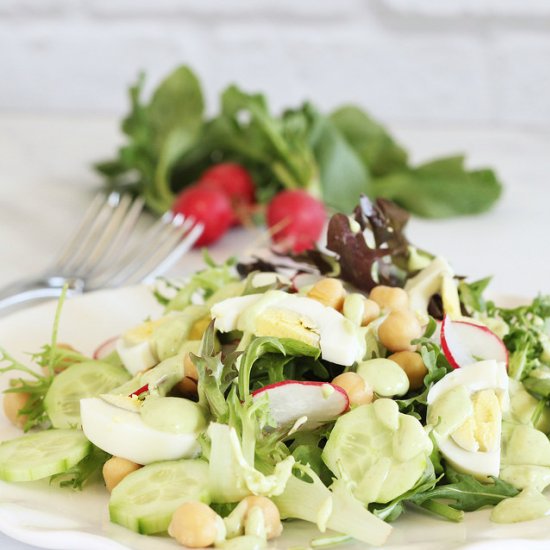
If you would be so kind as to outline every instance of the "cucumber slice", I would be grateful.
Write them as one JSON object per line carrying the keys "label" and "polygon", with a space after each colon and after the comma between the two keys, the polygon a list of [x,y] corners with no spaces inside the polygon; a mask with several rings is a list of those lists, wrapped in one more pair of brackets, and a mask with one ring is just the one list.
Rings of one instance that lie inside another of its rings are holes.
{"label": "cucumber slice", "polygon": [[92,397],[105,393],[130,379],[129,373],[122,367],[99,361],[86,361],[71,366],[55,377],[44,399],[44,406],[54,428],[77,428],[81,427],[80,410],[80,398]]}
{"label": "cucumber slice", "polygon": [[339,477],[341,469],[355,484],[353,491],[355,497],[365,504],[373,502],[387,503],[412,488],[425,471],[429,454],[431,450],[431,442],[420,423],[414,418],[398,412],[397,402],[389,399],[379,399],[372,404],[360,406],[338,419],[323,450],[322,459],[332,472]]}
{"label": "cucumber slice", "polygon": [[91,451],[91,444],[80,430],[53,429],[37,433],[30,434],[0,443],[0,479],[7,481],[30,481],[45,478],[58,473],[63,473],[83,459]]}
{"label": "cucumber slice", "polygon": [[208,504],[210,500],[208,485],[208,464],[201,460],[192,459],[188,460],[166,461],[148,465],[128,475],[113,489],[110,500],[109,509],[111,521],[141,534],[152,534],[165,532],[176,509],[183,503],[189,501],[201,501]]}

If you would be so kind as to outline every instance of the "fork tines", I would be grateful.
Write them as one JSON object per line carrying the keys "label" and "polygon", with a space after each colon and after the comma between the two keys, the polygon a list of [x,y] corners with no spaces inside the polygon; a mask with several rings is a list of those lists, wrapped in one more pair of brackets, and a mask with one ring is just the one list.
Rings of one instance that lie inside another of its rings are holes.
{"label": "fork tines", "polygon": [[143,234],[138,237],[134,231],[144,206],[143,199],[113,192],[106,196],[102,194],[95,197],[74,236],[62,252],[54,265],[48,272],[53,276],[76,278],[82,279],[86,290],[117,286],[149,280],[166,271],[186,252],[192,247],[202,232],[202,226],[191,219],[168,212],[157,221]]}

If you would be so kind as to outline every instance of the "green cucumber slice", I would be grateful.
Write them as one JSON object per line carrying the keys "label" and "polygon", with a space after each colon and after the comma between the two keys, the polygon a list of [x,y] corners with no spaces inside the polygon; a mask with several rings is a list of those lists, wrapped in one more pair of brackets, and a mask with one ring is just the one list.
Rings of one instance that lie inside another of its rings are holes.
{"label": "green cucumber slice", "polygon": [[360,406],[338,418],[323,450],[322,459],[331,471],[339,478],[341,469],[349,477],[354,484],[353,494],[366,505],[372,502],[387,503],[412,488],[425,471],[431,447],[431,443],[420,422],[413,417],[398,412],[397,402],[389,399],[379,399],[373,403]]}
{"label": "green cucumber slice", "polygon": [[172,515],[181,504],[188,501],[200,501],[209,504],[210,498],[208,487],[208,464],[202,460],[190,459],[188,460],[166,461],[148,465],[128,475],[113,489],[109,504],[110,517],[111,521],[141,534],[152,534],[165,532],[168,528]]}
{"label": "green cucumber slice", "polygon": [[55,377],[44,399],[44,406],[54,428],[81,428],[80,411],[80,399],[88,397],[94,397],[107,392],[130,379],[129,373],[122,367],[99,361],[87,361],[70,366]]}
{"label": "green cucumber slice", "polygon": [[46,431],[30,434],[0,443],[0,479],[13,482],[18,481],[30,481],[45,478],[55,474],[63,473],[83,459],[90,452],[92,445],[80,430],[51,429]]}

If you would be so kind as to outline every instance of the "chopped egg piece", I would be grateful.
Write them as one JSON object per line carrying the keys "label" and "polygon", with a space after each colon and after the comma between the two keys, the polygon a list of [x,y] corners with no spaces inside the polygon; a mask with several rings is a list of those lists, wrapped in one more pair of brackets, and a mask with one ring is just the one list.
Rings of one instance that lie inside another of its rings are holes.
{"label": "chopped egg piece", "polygon": [[492,360],[479,362],[454,370],[433,386],[428,395],[428,423],[433,426],[433,432],[440,451],[450,464],[458,470],[482,479],[491,476],[499,476],[501,452],[502,412],[508,408],[508,380],[505,364]]}

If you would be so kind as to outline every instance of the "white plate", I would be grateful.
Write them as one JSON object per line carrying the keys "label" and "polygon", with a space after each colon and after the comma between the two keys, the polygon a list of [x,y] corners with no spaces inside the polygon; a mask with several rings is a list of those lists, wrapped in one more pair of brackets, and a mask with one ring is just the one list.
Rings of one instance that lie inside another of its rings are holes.
{"label": "white plate", "polygon": [[[175,542],[167,537],[148,537],[136,534],[109,522],[107,509],[108,495],[102,486],[87,487],[82,493],[56,488],[45,482],[11,484],[0,482],[0,531],[15,539],[44,548],[91,550],[121,550],[125,549],[148,550],[166,550],[180,548]],[[491,550],[512,549],[547,550],[550,546],[550,518],[515,525],[499,525],[491,523],[488,518],[489,512],[486,510],[467,514],[464,522],[458,524],[442,521],[421,513],[409,511],[394,523],[394,530],[385,548],[389,550],[427,550],[465,548]],[[122,289],[97,292],[66,301],[61,319],[59,341],[68,343],[90,355],[99,343],[148,317],[161,311],[148,290],[141,286]],[[38,351],[49,340],[56,303],[49,303],[14,314],[0,321],[0,344],[20,360],[30,362],[27,353]],[[315,528],[303,522],[286,523],[284,536],[276,541],[270,548],[285,549],[295,546],[307,547],[310,539],[318,535]],[[0,412],[0,441],[18,436],[20,432],[9,423]],[[343,548],[353,550],[364,548],[363,544],[346,544]],[[0,390],[6,387],[8,376],[4,375],[0,380]]]}

